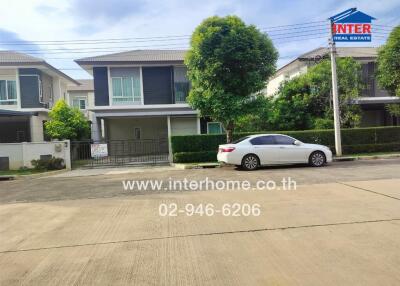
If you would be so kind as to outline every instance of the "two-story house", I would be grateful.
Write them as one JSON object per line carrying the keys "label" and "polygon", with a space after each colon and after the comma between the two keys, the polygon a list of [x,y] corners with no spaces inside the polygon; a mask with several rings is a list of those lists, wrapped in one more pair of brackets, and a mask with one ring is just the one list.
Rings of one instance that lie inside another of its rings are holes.
{"label": "two-story house", "polygon": [[[377,48],[371,47],[337,47],[337,57],[352,57],[361,64],[362,70],[362,79],[365,86],[360,97],[355,100],[352,104],[359,104],[362,110],[362,120],[361,125],[365,127],[373,126],[400,125],[400,118],[392,117],[385,108],[385,104],[400,103],[400,98],[395,96],[391,96],[388,92],[379,88],[375,75],[376,71]],[[306,73],[309,67],[314,65],[325,58],[329,58],[329,49],[320,47],[304,54],[280,68],[270,80],[267,85],[266,92],[266,96],[274,96],[283,82],[302,74]]]}
{"label": "two-story house", "polygon": [[49,110],[58,99],[65,98],[67,85],[79,85],[79,83],[41,59],[24,54],[12,51],[0,51],[0,142],[35,142],[44,140],[43,124],[48,118],[48,114]]}
{"label": "two-story house", "polygon": [[127,52],[91,57],[75,60],[81,67],[93,75],[94,83],[94,107],[89,109],[93,113],[92,122],[92,140],[97,141],[106,140],[116,142],[148,140],[157,145],[163,152],[168,153],[170,145],[167,140],[173,135],[183,135],[196,134],[219,131],[219,123],[208,122],[200,118],[197,111],[190,108],[186,101],[189,92],[190,86],[184,61],[185,51],[181,50],[135,50]]}

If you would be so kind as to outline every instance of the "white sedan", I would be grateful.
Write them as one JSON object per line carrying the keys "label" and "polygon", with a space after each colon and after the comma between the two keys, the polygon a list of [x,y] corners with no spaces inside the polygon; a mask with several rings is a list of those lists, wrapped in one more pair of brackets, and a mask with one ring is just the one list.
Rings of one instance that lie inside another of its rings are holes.
{"label": "white sedan", "polygon": [[307,144],[286,135],[276,134],[260,134],[245,137],[228,144],[220,145],[219,148],[217,158],[219,162],[240,166],[247,170],[254,170],[263,165],[272,165],[289,164],[306,163],[312,166],[317,167],[323,166],[327,163],[332,162],[332,153],[328,147],[322,145],[312,144]]}

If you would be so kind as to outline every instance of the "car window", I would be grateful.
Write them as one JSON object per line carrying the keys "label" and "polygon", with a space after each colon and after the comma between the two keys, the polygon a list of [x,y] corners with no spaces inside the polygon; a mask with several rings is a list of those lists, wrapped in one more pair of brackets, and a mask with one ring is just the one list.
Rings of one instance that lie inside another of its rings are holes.
{"label": "car window", "polygon": [[239,139],[233,141],[231,144],[236,144],[241,142],[250,137],[248,136],[244,137],[243,137]]}
{"label": "car window", "polygon": [[254,145],[271,145],[275,144],[275,141],[273,136],[260,136],[255,138],[254,138],[250,140],[251,144]]}
{"label": "car window", "polygon": [[277,145],[293,145],[295,140],[292,138],[285,136],[279,135],[275,135],[275,140]]}

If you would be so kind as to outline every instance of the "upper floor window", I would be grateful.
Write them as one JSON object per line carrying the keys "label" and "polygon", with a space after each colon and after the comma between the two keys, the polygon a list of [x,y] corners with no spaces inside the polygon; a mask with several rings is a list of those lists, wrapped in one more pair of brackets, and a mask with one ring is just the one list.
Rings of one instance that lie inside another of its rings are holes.
{"label": "upper floor window", "polygon": [[16,105],[17,103],[17,98],[16,81],[14,80],[0,80],[0,105]]}
{"label": "upper floor window", "polygon": [[190,88],[190,83],[187,77],[187,71],[186,67],[174,67],[174,85],[175,103],[185,103],[186,101],[186,97],[188,96]]}
{"label": "upper floor window", "polygon": [[74,98],[72,101],[72,106],[81,110],[85,110],[86,108],[86,99],[84,98]]}
{"label": "upper floor window", "polygon": [[141,104],[141,90],[140,75],[131,75],[133,76],[116,77],[112,77],[112,88],[113,94],[112,99],[112,103],[117,105],[136,104]]}

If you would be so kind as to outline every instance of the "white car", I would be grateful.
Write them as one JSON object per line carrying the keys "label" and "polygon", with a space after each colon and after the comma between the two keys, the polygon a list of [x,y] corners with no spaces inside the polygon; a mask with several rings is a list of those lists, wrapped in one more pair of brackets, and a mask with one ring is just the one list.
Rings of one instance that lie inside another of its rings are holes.
{"label": "white car", "polygon": [[276,134],[257,134],[239,139],[230,144],[219,145],[217,158],[219,162],[240,166],[247,170],[254,170],[263,165],[272,165],[289,164],[306,163],[312,166],[317,167],[323,166],[327,163],[332,162],[332,152],[328,147],[321,145],[303,143],[296,139],[286,135]]}

